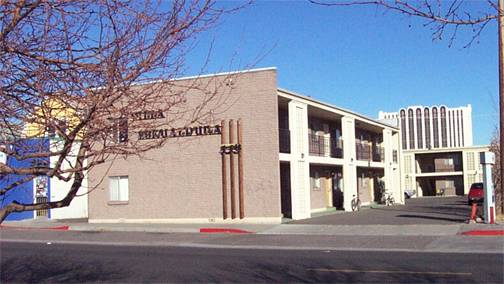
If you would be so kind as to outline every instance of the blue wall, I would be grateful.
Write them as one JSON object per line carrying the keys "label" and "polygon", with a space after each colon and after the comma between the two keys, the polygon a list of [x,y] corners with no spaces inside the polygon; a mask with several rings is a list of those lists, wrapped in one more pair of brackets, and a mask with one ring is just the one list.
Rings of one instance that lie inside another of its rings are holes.
{"label": "blue wall", "polygon": [[[10,204],[14,200],[22,204],[29,204],[34,203],[35,199],[34,194],[34,185],[36,181],[35,179],[15,187],[17,188],[12,189],[6,194],[0,197],[0,207]],[[28,140],[18,147],[14,149],[20,154],[43,152],[47,152],[49,148],[49,139],[34,139],[32,140]],[[11,156],[7,156],[7,165],[12,167],[23,168],[29,168],[37,165],[40,166],[49,164],[49,158],[35,159],[31,159],[19,161]],[[29,211],[25,212],[12,212],[6,219],[6,221],[10,221],[30,219],[35,218],[35,211]],[[0,175],[0,188],[3,188],[10,184],[26,177],[25,175]],[[47,196],[49,199],[50,193],[50,179],[47,178]]]}

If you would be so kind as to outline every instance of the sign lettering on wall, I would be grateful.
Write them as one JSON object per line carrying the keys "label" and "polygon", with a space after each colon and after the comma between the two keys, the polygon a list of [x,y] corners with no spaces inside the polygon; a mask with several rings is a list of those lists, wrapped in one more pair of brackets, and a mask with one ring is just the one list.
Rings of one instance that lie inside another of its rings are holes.
{"label": "sign lettering on wall", "polygon": [[[216,135],[221,135],[221,125],[206,125],[204,126],[199,126],[179,128],[163,129],[152,129],[139,131],[139,140],[159,139],[164,138],[169,138],[184,137],[193,136]],[[132,114],[133,119],[138,120],[150,120],[166,118],[164,114],[161,110],[156,110],[154,111],[143,111],[137,112]]]}
{"label": "sign lettering on wall", "polygon": [[149,120],[165,118],[165,117],[162,111],[160,110],[156,110],[158,111],[143,111],[137,112],[132,114],[133,119],[138,120]]}
{"label": "sign lettering on wall", "polygon": [[193,136],[216,135],[221,135],[221,125],[208,125],[206,126],[200,126],[180,128],[163,129],[159,129],[147,130],[139,131],[139,140],[157,139],[164,138],[169,138],[184,137]]}

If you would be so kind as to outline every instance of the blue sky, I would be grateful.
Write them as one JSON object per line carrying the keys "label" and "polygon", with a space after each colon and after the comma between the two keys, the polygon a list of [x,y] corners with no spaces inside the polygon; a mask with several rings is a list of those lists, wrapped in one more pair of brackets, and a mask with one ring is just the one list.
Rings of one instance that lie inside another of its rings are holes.
{"label": "blue sky", "polygon": [[[442,105],[453,107],[472,105],[474,145],[488,145],[493,131],[498,124],[498,70],[497,21],[493,22],[484,29],[480,37],[468,48],[462,48],[471,40],[472,32],[470,28],[460,28],[454,44],[449,48],[450,29],[444,34],[444,38],[433,42],[431,27],[424,27],[425,20],[417,18],[406,18],[396,12],[389,12],[384,16],[384,9],[369,5],[348,7],[328,7],[318,6],[303,0],[289,1],[267,1],[261,0],[245,9],[224,17],[222,25],[199,38],[199,46],[186,60],[190,66],[187,76],[197,75],[205,57],[209,42],[215,37],[210,62],[204,74],[241,69],[266,50],[272,49],[254,68],[276,67],[278,74],[278,86],[376,119],[379,111],[394,112],[404,107],[419,105],[427,106]],[[489,11],[487,1],[469,1],[470,12]],[[238,1],[218,1],[235,5]]]}

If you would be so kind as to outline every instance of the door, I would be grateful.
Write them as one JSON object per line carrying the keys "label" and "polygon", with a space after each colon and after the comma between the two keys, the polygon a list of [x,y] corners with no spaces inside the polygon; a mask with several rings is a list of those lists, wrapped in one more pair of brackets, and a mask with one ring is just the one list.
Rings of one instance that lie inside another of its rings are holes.
{"label": "door", "polygon": [[323,125],[324,131],[324,139],[323,143],[324,151],[324,155],[325,157],[329,157],[330,155],[330,142],[331,144],[330,135],[330,131],[328,123]]}
{"label": "door", "polygon": [[326,193],[326,207],[333,207],[333,199],[332,180],[332,176],[330,171],[326,171],[325,175],[326,183],[325,187]]}

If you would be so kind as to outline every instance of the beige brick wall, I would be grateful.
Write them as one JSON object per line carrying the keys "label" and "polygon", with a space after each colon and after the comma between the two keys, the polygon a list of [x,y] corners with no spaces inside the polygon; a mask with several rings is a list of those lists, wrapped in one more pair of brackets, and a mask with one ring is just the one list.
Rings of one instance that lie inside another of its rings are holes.
{"label": "beige brick wall", "polygon": [[[321,208],[325,210],[326,206],[326,170],[330,170],[323,167],[311,166],[310,169],[310,201],[311,209],[319,212]],[[314,173],[318,173],[319,187],[314,187],[316,174]]]}
{"label": "beige brick wall", "polygon": [[[89,182],[91,186],[99,186],[89,196],[89,220],[117,219],[121,218],[128,219],[222,218],[222,192],[221,157],[219,153],[221,141],[220,135],[209,136],[172,138],[161,148],[147,152],[145,160],[132,156],[116,159],[112,165],[106,164],[95,167],[89,172]],[[244,181],[245,216],[251,218],[280,217],[280,194],[279,175],[277,86],[276,69],[267,69],[243,73],[233,78],[233,85],[220,87],[225,94],[226,102],[201,124],[218,124],[221,120],[242,119],[243,130]],[[125,204],[109,204],[109,176],[129,176],[129,201]],[[187,97],[189,106],[198,102],[202,95],[199,91],[191,90]],[[216,83],[208,84],[208,88],[218,85],[218,81],[228,79],[224,76],[201,78],[203,84],[216,79]],[[193,79],[185,81],[177,81],[191,83]]]}

